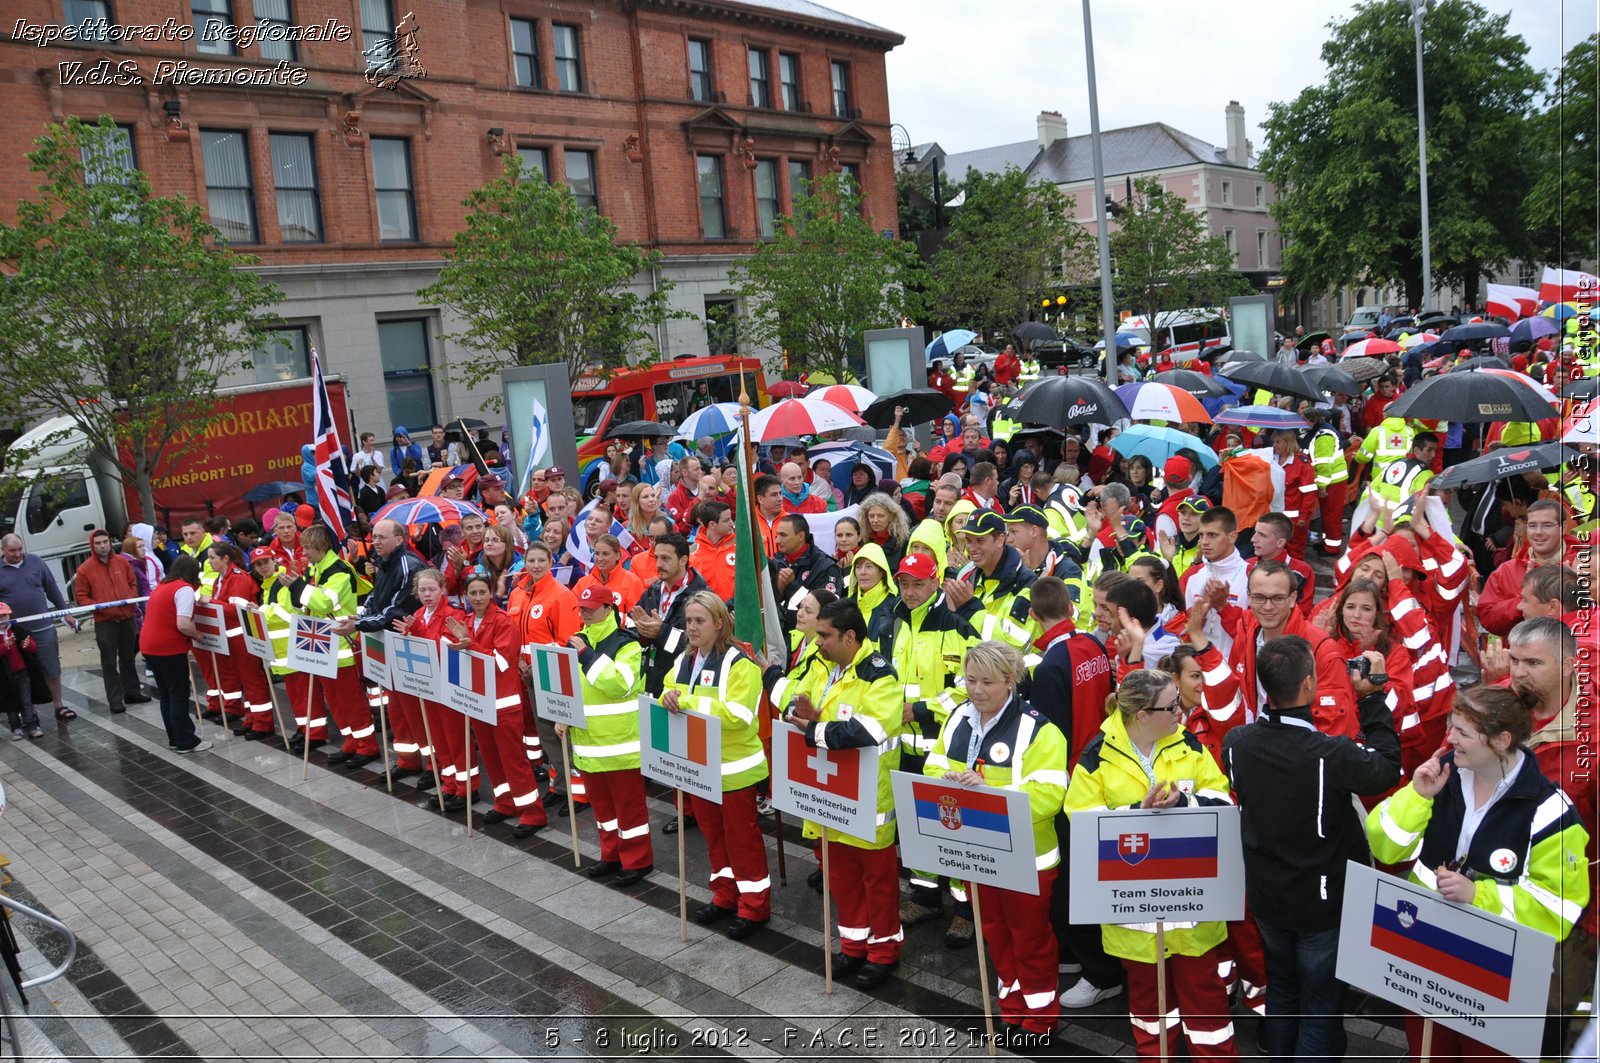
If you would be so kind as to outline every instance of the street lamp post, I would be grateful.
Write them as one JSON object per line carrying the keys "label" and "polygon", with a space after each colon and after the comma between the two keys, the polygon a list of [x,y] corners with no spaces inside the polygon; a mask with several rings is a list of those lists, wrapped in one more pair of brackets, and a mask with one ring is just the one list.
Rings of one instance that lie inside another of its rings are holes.
{"label": "street lamp post", "polygon": [[[942,231],[943,227],[942,210],[942,196],[940,180],[939,159],[937,155],[931,155],[933,203],[935,218],[935,231]],[[907,148],[904,158],[904,162],[907,167],[915,166],[918,161],[914,148]]]}
{"label": "street lamp post", "polygon": [[1114,386],[1117,379],[1117,350],[1115,340],[1116,330],[1109,245],[1108,211],[1097,94],[1090,0],[1082,0],[1092,150],[1098,220],[1098,249],[1101,289],[1106,378],[1108,384]]}
{"label": "street lamp post", "polygon": [[1432,0],[1411,0],[1412,13],[1410,19],[1414,27],[1416,64],[1420,182],[1422,277],[1423,284],[1422,307],[1426,307],[1432,295],[1432,280],[1426,135],[1422,28],[1425,15],[1431,7]]}

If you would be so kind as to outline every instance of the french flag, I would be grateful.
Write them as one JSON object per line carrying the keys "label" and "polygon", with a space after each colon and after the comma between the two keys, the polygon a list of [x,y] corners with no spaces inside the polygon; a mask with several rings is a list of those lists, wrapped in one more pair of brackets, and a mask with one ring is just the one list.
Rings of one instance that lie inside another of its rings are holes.
{"label": "french flag", "polygon": [[947,842],[970,844],[983,848],[1011,852],[1014,847],[1006,801],[997,795],[982,793],[957,785],[928,780],[912,782],[912,787],[916,810],[916,826],[920,834]]}
{"label": "french flag", "polygon": [[1218,823],[1215,814],[1165,816],[1142,815],[1101,818],[1098,851],[1099,881],[1174,880],[1217,877],[1218,872]]}
{"label": "french flag", "polygon": [[1470,987],[1504,1002],[1510,999],[1516,929],[1448,906],[1431,893],[1407,888],[1398,883],[1380,882],[1375,894],[1370,946],[1409,964]]}
{"label": "french flag", "polygon": [[488,669],[486,665],[487,658],[481,655],[453,648],[447,648],[447,673],[449,682],[455,686],[470,690],[481,695],[488,693]]}

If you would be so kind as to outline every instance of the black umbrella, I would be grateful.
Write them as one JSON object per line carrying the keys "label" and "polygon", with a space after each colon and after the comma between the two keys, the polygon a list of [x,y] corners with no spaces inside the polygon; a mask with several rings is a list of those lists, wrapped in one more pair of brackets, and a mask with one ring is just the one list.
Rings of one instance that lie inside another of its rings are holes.
{"label": "black umbrella", "polygon": [[1296,348],[1303,351],[1308,351],[1314,346],[1319,345],[1322,340],[1331,338],[1330,332],[1322,331],[1309,333],[1296,342]]}
{"label": "black umbrella", "polygon": [[937,389],[925,387],[905,389],[881,396],[861,412],[862,419],[869,425],[879,428],[888,428],[893,424],[896,407],[904,407],[906,411],[901,424],[908,427],[934,420],[951,412],[952,405],[948,397]]}
{"label": "black umbrella", "polygon": [[1309,366],[1302,369],[1303,374],[1322,390],[1330,394],[1339,393],[1350,395],[1360,394],[1363,388],[1343,366]]}
{"label": "black umbrella", "polygon": [[1510,331],[1505,325],[1483,322],[1457,325],[1446,330],[1440,336],[1440,343],[1462,343],[1510,336]]}
{"label": "black umbrella", "polygon": [[1151,378],[1153,382],[1164,383],[1202,398],[1211,397],[1220,397],[1230,394],[1227,388],[1211,375],[1193,370],[1181,369],[1173,369],[1157,373]]}
{"label": "black umbrella", "polygon": [[264,502],[290,494],[304,494],[308,488],[301,482],[278,481],[280,482],[265,482],[249,489],[242,497],[246,502]]}
{"label": "black umbrella", "polygon": [[1277,362],[1247,362],[1233,361],[1218,370],[1221,374],[1236,382],[1276,393],[1308,398],[1314,402],[1323,398],[1321,388],[1311,380],[1299,368],[1291,368]]}
{"label": "black umbrella", "polygon": [[675,435],[675,430],[657,422],[645,420],[637,420],[623,423],[608,430],[604,438],[636,439],[651,438],[670,438]]}
{"label": "black umbrella", "polygon": [[1445,472],[1431,480],[1429,486],[1442,489],[1472,484],[1483,484],[1528,472],[1555,469],[1566,463],[1581,460],[1581,454],[1557,440],[1520,448],[1498,448],[1480,457],[1448,468]]}
{"label": "black umbrella", "polygon": [[1016,340],[1023,342],[1058,340],[1059,338],[1055,330],[1040,322],[1029,321],[1019,325],[1012,331],[1012,337]]}
{"label": "black umbrella", "polygon": [[1505,360],[1495,355],[1483,355],[1470,358],[1454,366],[1449,367],[1449,372],[1463,372],[1478,368],[1488,367],[1509,370],[1511,365]]}
{"label": "black umbrella", "polygon": [[1219,357],[1225,363],[1268,362],[1266,356],[1256,352],[1245,350],[1237,350],[1226,347],[1218,347],[1206,351],[1203,356],[1215,362]]}
{"label": "black umbrella", "polygon": [[1104,382],[1094,377],[1076,376],[1055,376],[1037,381],[1023,390],[1010,417],[1028,424],[1059,427],[1071,424],[1095,423],[1109,426],[1130,416],[1124,403]]}
{"label": "black umbrella", "polygon": [[1504,421],[1535,422],[1557,416],[1551,406],[1530,383],[1524,385],[1511,377],[1485,372],[1450,372],[1422,380],[1385,408],[1385,416],[1427,420],[1440,420],[1478,423]]}
{"label": "black umbrella", "polygon": [[1600,391],[1600,377],[1587,377],[1573,381],[1569,381],[1561,386],[1559,394],[1563,397],[1572,400],[1585,401],[1593,399]]}

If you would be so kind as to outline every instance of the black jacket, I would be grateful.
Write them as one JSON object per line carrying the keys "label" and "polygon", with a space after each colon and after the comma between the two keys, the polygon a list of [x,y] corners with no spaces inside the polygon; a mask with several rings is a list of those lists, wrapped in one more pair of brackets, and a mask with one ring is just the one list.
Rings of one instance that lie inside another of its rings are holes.
{"label": "black jacket", "polygon": [[979,624],[974,618],[986,610],[986,601],[1017,595],[1011,604],[1010,619],[1021,625],[1026,625],[1030,619],[1031,603],[1026,593],[1038,578],[1015,547],[1007,545],[992,577],[985,577],[981,570],[974,565],[968,579],[984,593],[977,594],[958,610],[960,616],[978,629]]}
{"label": "black jacket", "polygon": [[1371,865],[1363,815],[1352,797],[1381,794],[1393,787],[1400,778],[1400,750],[1390,711],[1381,691],[1362,697],[1357,710],[1365,744],[1316,731],[1304,709],[1293,715],[1268,712],[1251,724],[1230,730],[1223,740],[1223,766],[1240,807],[1247,899],[1255,916],[1278,926],[1304,932],[1334,929],[1339,923],[1347,860]]}
{"label": "black jacket", "polygon": [[[1423,835],[1419,859],[1429,870],[1466,856],[1461,872],[1511,885],[1525,872],[1524,861],[1532,846],[1580,822],[1573,805],[1542,772],[1533,752],[1522,746],[1523,762],[1515,779],[1486,813],[1475,832],[1466,855],[1456,849],[1466,809],[1461,776],[1454,769],[1433,803],[1431,818]],[[1495,867],[1491,857],[1497,850],[1510,850],[1518,859],[1510,870]],[[1443,764],[1454,766],[1454,752],[1444,755]],[[1533,829],[1536,818],[1541,821],[1537,830]]]}
{"label": "black jacket", "polygon": [[[677,657],[686,646],[684,613],[687,601],[695,592],[709,589],[704,579],[698,572],[690,568],[688,581],[684,589],[673,598],[670,608],[663,616],[662,628],[654,640],[641,639],[646,692],[658,697],[663,689],[665,679]],[[637,604],[647,613],[660,611],[663,582],[657,579],[644,591]]]}
{"label": "black jacket", "polygon": [[[836,595],[842,595],[845,584],[845,576],[839,569],[834,559],[809,544],[798,560],[792,561],[781,555],[769,562],[774,589],[780,603],[782,629],[786,634],[794,629],[799,606],[805,595],[824,588]],[[778,589],[777,576],[784,568],[793,568],[795,577],[786,589]]]}
{"label": "black jacket", "polygon": [[415,577],[424,567],[423,560],[406,547],[401,547],[385,558],[378,558],[378,571],[372,589],[361,606],[355,627],[363,631],[376,631],[388,629],[397,618],[413,615],[420,606],[420,602],[412,592]]}

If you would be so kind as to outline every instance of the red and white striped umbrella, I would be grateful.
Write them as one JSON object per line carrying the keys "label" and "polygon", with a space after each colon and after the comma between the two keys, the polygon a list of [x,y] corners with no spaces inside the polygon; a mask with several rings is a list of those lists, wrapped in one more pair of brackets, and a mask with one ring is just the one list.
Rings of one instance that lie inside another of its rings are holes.
{"label": "red and white striped umbrella", "polygon": [[1123,385],[1114,390],[1128,408],[1130,418],[1135,421],[1160,420],[1171,422],[1188,422],[1211,423],[1213,419],[1201,403],[1192,393],[1172,385],[1156,382],[1142,382]]}
{"label": "red and white striped umbrella", "polygon": [[1376,357],[1398,352],[1402,349],[1397,342],[1380,338],[1369,338],[1352,344],[1342,353],[1341,358],[1352,358],[1365,356]]}
{"label": "red and white striped umbrella", "polygon": [[865,423],[858,415],[837,405],[809,397],[783,400],[750,416],[750,435],[754,443],[783,437],[815,435],[861,426]]}
{"label": "red and white striped umbrella", "polygon": [[860,385],[835,384],[813,388],[805,397],[809,399],[817,399],[831,403],[853,413],[860,414],[878,398],[874,392]]}
{"label": "red and white striped umbrella", "polygon": [[1562,440],[1568,444],[1600,446],[1600,399],[1593,399],[1577,408],[1562,424]]}
{"label": "red and white striped umbrella", "polygon": [[1413,347],[1425,343],[1435,343],[1441,338],[1437,332],[1425,331],[1409,335],[1400,342],[1402,347],[1408,350]]}

